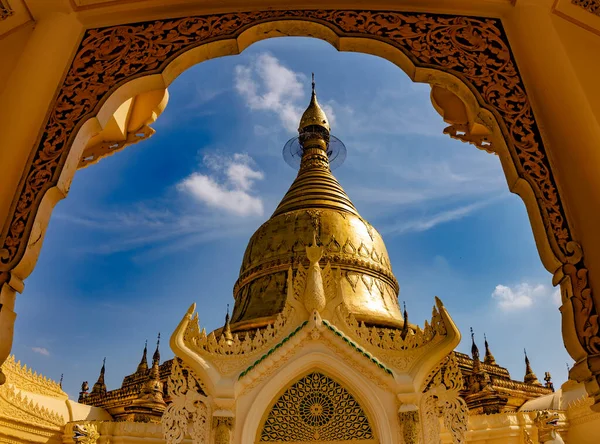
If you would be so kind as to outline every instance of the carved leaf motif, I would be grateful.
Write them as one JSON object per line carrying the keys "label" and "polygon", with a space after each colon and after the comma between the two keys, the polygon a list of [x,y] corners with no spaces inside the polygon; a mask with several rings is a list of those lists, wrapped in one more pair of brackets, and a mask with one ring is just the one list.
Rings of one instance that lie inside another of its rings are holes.
{"label": "carved leaf motif", "polygon": [[186,377],[183,366],[177,357],[173,363],[172,371],[168,381],[168,389],[172,402],[167,408],[161,419],[164,438],[168,444],[179,444],[185,437],[190,425],[194,444],[201,444],[205,442],[208,434],[206,397],[202,393],[201,385],[193,375],[191,369],[185,368]]}

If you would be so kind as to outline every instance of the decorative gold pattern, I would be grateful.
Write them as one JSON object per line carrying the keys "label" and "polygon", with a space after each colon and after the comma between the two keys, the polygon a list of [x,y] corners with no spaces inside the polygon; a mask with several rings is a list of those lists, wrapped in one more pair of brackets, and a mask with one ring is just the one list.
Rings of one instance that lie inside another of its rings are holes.
{"label": "decorative gold pattern", "polygon": [[[553,252],[564,264],[562,271],[572,289],[571,301],[574,309],[574,321],[579,341],[589,355],[600,353],[598,314],[587,279],[581,246],[574,241],[525,88],[512,57],[500,19],[384,11],[325,10],[298,10],[288,11],[268,10],[159,20],[130,25],[120,25],[87,31],[50,109],[46,126],[12,206],[10,216],[0,239],[0,283],[7,282],[11,271],[24,255],[37,209],[46,191],[57,184],[76,132],[89,117],[95,115],[108,96],[121,85],[136,77],[160,72],[174,59],[185,51],[211,41],[234,38],[251,26],[275,20],[303,20],[322,23],[338,35],[378,39],[400,49],[418,66],[439,69],[455,75],[471,87],[481,104],[498,118],[519,176],[529,183],[535,193]],[[576,4],[596,6],[581,0]]]}
{"label": "decorative gold pattern", "polygon": [[[466,443],[466,434],[468,426],[468,409],[465,401],[460,396],[460,392],[463,388],[463,378],[454,354],[450,354],[446,359],[444,365],[435,375],[429,385],[429,387],[425,394],[425,409],[426,421],[424,421],[426,437],[429,432],[426,429],[431,427],[431,424],[437,420],[437,409],[441,410],[443,417],[445,428],[450,432],[454,444],[459,444]],[[424,442],[439,442],[439,431],[437,436],[431,436]]]}
{"label": "decorative gold pattern", "polygon": [[292,385],[281,395],[272,408],[264,424],[260,437],[260,442],[312,442],[373,440],[374,436],[369,422],[362,408],[353,396],[339,384],[323,374],[317,373],[311,373]]}
{"label": "decorative gold pattern", "polygon": [[217,416],[213,418],[213,428],[215,431],[215,438],[214,440],[215,444],[230,444],[231,440],[231,436],[233,425],[233,417],[227,416]]}
{"label": "decorative gold pattern", "polygon": [[207,397],[203,395],[202,386],[194,376],[192,371],[181,364],[176,358],[173,363],[172,372],[168,384],[168,390],[171,401],[162,417],[163,434],[167,444],[177,444],[183,441],[190,425],[192,439],[195,444],[202,444],[208,442],[209,423],[208,422],[209,414],[207,406]]}
{"label": "decorative gold pattern", "polygon": [[34,393],[54,397],[61,399],[67,399],[68,395],[64,392],[58,383],[44,376],[33,371],[25,365],[21,365],[21,361],[16,361],[14,355],[10,355],[2,366],[2,370],[7,374],[11,384],[16,386],[23,390]]}
{"label": "decorative gold pattern", "polygon": [[571,3],[582,8],[591,13],[600,16],[600,0],[571,0]]}
{"label": "decorative gold pattern", "polygon": [[59,414],[43,406],[38,405],[36,402],[30,399],[19,390],[8,384],[0,385],[0,416],[9,418],[13,420],[22,422],[47,428],[61,428],[65,423],[64,418]]}
{"label": "decorative gold pattern", "polygon": [[405,412],[399,412],[399,419],[402,431],[402,444],[419,444],[419,416],[418,411],[409,411]]}
{"label": "decorative gold pattern", "polygon": [[0,0],[0,21],[5,19],[13,15],[14,11],[10,6],[8,2],[8,0]]}

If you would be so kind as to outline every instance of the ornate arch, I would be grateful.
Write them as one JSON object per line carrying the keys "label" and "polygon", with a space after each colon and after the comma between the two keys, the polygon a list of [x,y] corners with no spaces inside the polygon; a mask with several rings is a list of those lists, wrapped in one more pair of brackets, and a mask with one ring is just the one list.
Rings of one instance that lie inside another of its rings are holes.
{"label": "ornate arch", "polygon": [[339,442],[348,441],[362,443],[376,443],[375,431],[364,410],[356,398],[344,387],[340,383],[320,372],[313,371],[297,380],[286,389],[276,400],[266,415],[263,421],[257,437],[257,442],[281,443],[286,442]]}
{"label": "ornate arch", "polygon": [[[481,126],[498,128],[507,147],[510,165],[517,179],[510,188],[525,198],[534,226],[543,227],[545,245],[539,247],[543,258],[546,247],[553,260],[543,262],[554,275],[554,284],[562,283],[563,293],[563,327],[569,330],[564,335],[568,351],[577,360],[600,353],[598,313],[592,298],[581,246],[574,239],[533,112],[500,19],[390,11],[326,10],[266,10],[166,19],[87,30],[48,114],[46,125],[28,163],[5,225],[0,234],[0,284],[10,283],[11,288],[18,290],[26,272],[14,272],[18,266],[32,268],[36,258],[24,259],[40,207],[49,214],[53,204],[43,199],[53,193],[55,202],[61,192],[57,189],[71,150],[78,133],[120,87],[142,77],[163,74],[168,68],[175,77],[179,68],[171,63],[193,48],[217,42],[235,41],[231,54],[248,45],[243,39],[245,31],[273,22],[287,21],[297,23],[297,35],[314,35],[305,30],[317,24],[327,31],[315,36],[326,39],[366,39],[383,43],[403,54],[408,67],[403,66],[413,80],[434,82],[425,76],[417,80],[415,72],[443,72],[460,80],[450,85],[456,89],[465,84],[484,113],[476,116]],[[469,131],[473,128],[453,126],[449,131],[451,135],[474,143],[483,148],[489,141]],[[37,241],[29,248],[40,251]],[[600,382],[600,371],[592,379]],[[592,391],[600,392],[597,382]],[[588,370],[583,379],[592,377]],[[392,61],[392,56],[386,52],[385,57]]]}

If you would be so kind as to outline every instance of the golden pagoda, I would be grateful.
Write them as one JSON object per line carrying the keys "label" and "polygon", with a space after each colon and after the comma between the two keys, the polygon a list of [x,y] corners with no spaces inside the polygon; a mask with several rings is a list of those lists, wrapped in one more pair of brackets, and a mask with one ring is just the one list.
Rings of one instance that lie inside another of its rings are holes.
{"label": "golden pagoda", "polygon": [[[471,330],[471,356],[454,351],[461,335],[441,301],[436,296],[431,318],[423,327],[409,322],[406,306],[401,310],[398,301],[399,290],[381,235],[360,215],[330,170],[331,136],[328,118],[318,103],[313,79],[311,101],[300,121],[297,143],[301,155],[299,173],[273,214],[250,238],[233,292],[235,304],[230,318],[228,306],[223,327],[209,333],[203,328],[193,303],[169,339],[176,358],[160,363],[159,340],[150,367],[147,361],[147,343],[135,372],[125,377],[120,388],[108,391],[105,383],[106,361],[90,394],[85,381],[78,401],[69,410],[92,408],[86,419],[76,415],[52,429],[61,432],[45,443],[164,442],[168,444],[357,443],[362,444],[500,442],[508,444],[563,442],[562,436],[584,436],[591,425],[600,423],[600,414],[589,415],[581,407],[590,403],[581,384],[568,383],[555,393],[548,373],[545,387],[537,380],[526,354],[524,382],[513,380],[507,369],[497,364],[485,337],[485,356],[482,362],[474,334]],[[0,435],[21,443],[20,424],[5,426],[0,425]],[[0,396],[12,400],[16,395],[3,395],[6,385],[0,387]],[[37,410],[25,401],[21,408]]]}
{"label": "golden pagoda", "polygon": [[316,244],[324,249],[320,264],[330,263],[332,268],[339,268],[345,304],[358,321],[377,326],[402,327],[403,323],[398,301],[399,285],[392,272],[387,250],[381,236],[359,213],[329,168],[328,148],[330,137],[330,126],[326,115],[318,103],[313,78],[313,86],[310,104],[302,116],[299,127],[299,141],[303,150],[300,168],[297,176],[270,219],[261,226],[251,238],[244,255],[239,278],[234,288],[235,305],[232,318],[232,331],[246,330],[269,325],[284,308],[288,271],[290,267],[295,274],[301,264],[305,268],[309,263],[305,250],[316,238]]}

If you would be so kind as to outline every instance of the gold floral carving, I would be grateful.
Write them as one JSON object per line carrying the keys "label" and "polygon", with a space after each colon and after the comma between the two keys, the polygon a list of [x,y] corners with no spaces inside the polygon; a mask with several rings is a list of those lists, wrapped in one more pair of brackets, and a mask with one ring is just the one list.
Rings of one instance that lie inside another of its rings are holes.
{"label": "gold floral carving", "polygon": [[0,283],[7,281],[11,271],[24,255],[37,209],[46,191],[57,184],[75,135],[86,120],[96,114],[109,95],[120,86],[137,77],[161,72],[171,61],[184,52],[206,43],[235,37],[252,26],[275,20],[301,20],[321,23],[338,35],[376,39],[389,44],[404,52],[416,66],[438,69],[458,77],[472,89],[482,106],[494,114],[499,122],[519,176],[528,182],[536,196],[554,254],[570,269],[563,270],[574,290],[571,299],[574,307],[576,328],[580,342],[589,354],[600,353],[598,315],[587,279],[581,246],[574,241],[525,88],[512,56],[500,19],[386,11],[322,10],[265,10],[159,20],[87,30],[53,104],[38,146],[28,166],[0,239]]}
{"label": "gold floral carving", "polygon": [[582,8],[591,13],[600,16],[600,0],[571,0],[571,3]]}
{"label": "gold floral carving", "polygon": [[402,444],[419,444],[419,413],[415,410],[416,411],[399,412],[399,419],[402,431]]}
{"label": "gold floral carving", "polygon": [[439,307],[434,306],[432,310],[432,317],[431,322],[425,321],[424,330],[418,326],[403,339],[401,335],[401,330],[396,329],[382,328],[373,326],[369,327],[362,322],[359,323],[352,314],[347,311],[344,307],[339,307],[346,324],[354,336],[358,337],[361,343],[365,343],[377,349],[391,351],[404,351],[412,350],[441,339],[446,336],[447,332],[446,326],[439,310],[443,307],[440,300],[436,298],[436,301]]}
{"label": "gold floral carving", "polygon": [[5,19],[13,15],[14,11],[10,6],[8,2],[8,0],[0,0],[0,21]]}
{"label": "gold floral carving", "polygon": [[338,383],[325,375],[315,372],[304,377],[291,386],[280,396],[271,409],[265,421],[260,436],[260,442],[290,442],[367,441],[374,441],[374,435],[368,419],[364,411],[354,396]]}
{"label": "gold floral carving", "polygon": [[188,325],[184,335],[184,341],[191,349],[200,353],[223,357],[230,357],[240,366],[240,355],[249,355],[260,352],[270,345],[278,340],[285,331],[286,322],[290,309],[288,308],[278,315],[274,323],[267,325],[267,327],[255,330],[252,334],[246,334],[241,337],[237,334],[234,335],[233,342],[228,342],[222,334],[217,337],[214,332],[207,334],[205,329],[200,330],[198,312],[194,314]]}
{"label": "gold floral carving", "polygon": [[[460,396],[460,392],[463,388],[463,378],[454,353],[447,357],[443,366],[434,376],[428,385],[422,403],[422,409],[424,413],[424,424],[425,442],[440,442],[439,431],[439,422],[436,430],[434,423],[437,422],[437,412],[441,411],[446,429],[450,432],[454,444],[466,443],[466,434],[468,426],[468,410],[465,400]],[[433,430],[426,430],[433,427]]]}
{"label": "gold floral carving", "polygon": [[225,416],[218,416],[213,418],[213,428],[215,432],[214,440],[215,444],[230,444],[231,440],[231,436],[233,427],[233,417]]}
{"label": "gold floral carving", "polygon": [[20,389],[33,393],[54,397],[61,399],[67,399],[68,395],[64,392],[58,383],[33,371],[25,365],[21,365],[20,361],[16,361],[14,355],[10,355],[2,366],[2,370],[6,373],[10,383]]}
{"label": "gold floral carving", "polygon": [[183,366],[176,358],[173,363],[172,371],[168,381],[168,391],[171,401],[161,419],[164,438],[168,444],[177,444],[183,441],[189,430],[194,444],[208,443],[209,422],[209,414],[207,404],[207,399],[198,380],[194,376],[192,370]]}

